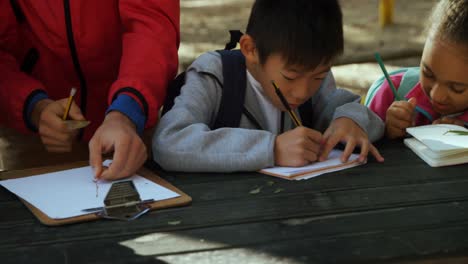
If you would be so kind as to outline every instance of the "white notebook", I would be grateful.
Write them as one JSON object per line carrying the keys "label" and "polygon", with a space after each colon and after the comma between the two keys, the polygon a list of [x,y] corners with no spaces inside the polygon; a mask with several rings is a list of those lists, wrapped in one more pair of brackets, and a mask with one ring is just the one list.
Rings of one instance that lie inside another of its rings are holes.
{"label": "white notebook", "polygon": [[343,163],[340,159],[343,151],[337,150],[332,150],[329,155],[327,160],[320,162],[315,162],[305,166],[301,167],[276,167],[266,168],[259,171],[261,173],[282,178],[290,180],[302,180],[307,179],[331,172],[342,170],[360,165],[366,162],[358,162],[359,154],[352,154],[349,158],[347,162]]}
{"label": "white notebook", "polygon": [[408,138],[404,140],[405,145],[411,149],[422,159],[428,164],[433,167],[454,165],[468,162],[468,135],[460,135],[450,131],[462,131],[468,133],[468,129],[461,126],[445,124],[438,124],[407,128],[407,133],[413,136],[413,138]]}

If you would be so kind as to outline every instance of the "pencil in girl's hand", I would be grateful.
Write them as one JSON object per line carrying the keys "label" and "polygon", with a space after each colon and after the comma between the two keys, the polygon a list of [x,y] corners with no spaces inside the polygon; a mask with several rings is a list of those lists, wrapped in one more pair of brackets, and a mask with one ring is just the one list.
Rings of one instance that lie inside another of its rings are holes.
{"label": "pencil in girl's hand", "polygon": [[74,95],[76,94],[76,88],[72,87],[65,110],[64,114],[62,118],[62,120],[66,121],[70,110]]}
{"label": "pencil in girl's hand", "polygon": [[288,102],[287,101],[284,97],[280,90],[277,86],[273,80],[271,82],[275,89],[275,91],[283,105],[288,112],[291,118],[297,127],[302,126],[302,124],[295,114],[291,109]]}
{"label": "pencil in girl's hand", "polygon": [[[407,100],[404,98],[400,98],[396,89],[385,67],[382,59],[379,53],[377,52],[376,51],[375,56],[375,57],[387,81],[393,93],[395,100],[399,101],[402,100]],[[425,116],[428,120],[433,121],[433,119],[432,115],[427,112],[427,111],[423,109],[416,105],[415,110]]]}

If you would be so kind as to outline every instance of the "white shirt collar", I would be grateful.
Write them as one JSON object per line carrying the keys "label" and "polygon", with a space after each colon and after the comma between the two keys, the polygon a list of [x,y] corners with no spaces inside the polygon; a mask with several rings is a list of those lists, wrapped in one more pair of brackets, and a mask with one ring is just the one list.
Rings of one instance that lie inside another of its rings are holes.
{"label": "white shirt collar", "polygon": [[259,82],[254,78],[247,69],[247,78],[255,93],[257,95],[261,112],[264,116],[267,123],[266,125],[266,129],[274,134],[278,134],[280,130],[280,119],[281,114],[279,109],[276,108],[266,96],[263,88]]}

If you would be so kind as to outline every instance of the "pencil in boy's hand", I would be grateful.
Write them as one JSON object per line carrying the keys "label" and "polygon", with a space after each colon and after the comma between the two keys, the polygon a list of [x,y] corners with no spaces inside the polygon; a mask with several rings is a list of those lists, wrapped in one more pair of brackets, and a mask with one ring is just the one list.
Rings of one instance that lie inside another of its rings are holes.
{"label": "pencil in boy's hand", "polygon": [[302,126],[301,122],[300,121],[295,114],[291,109],[288,102],[287,101],[284,97],[280,90],[277,86],[273,80],[271,82],[275,89],[275,91],[283,105],[288,112],[291,118],[297,127]]}
{"label": "pencil in boy's hand", "polygon": [[76,88],[73,87],[70,92],[70,94],[68,100],[63,117],[62,116],[62,120],[66,121],[70,110],[74,95],[76,94]]}

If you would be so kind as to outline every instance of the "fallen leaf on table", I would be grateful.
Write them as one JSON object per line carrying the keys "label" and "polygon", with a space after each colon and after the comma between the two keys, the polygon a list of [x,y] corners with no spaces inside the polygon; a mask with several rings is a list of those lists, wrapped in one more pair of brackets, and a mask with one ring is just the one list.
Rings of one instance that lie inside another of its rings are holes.
{"label": "fallen leaf on table", "polygon": [[251,194],[256,194],[260,193],[261,189],[261,187],[257,187],[259,188],[254,189],[249,192]]}
{"label": "fallen leaf on table", "polygon": [[285,190],[281,188],[277,188],[274,192],[275,193],[279,193]]}
{"label": "fallen leaf on table", "polygon": [[168,224],[171,225],[178,225],[182,222],[179,220],[175,221],[169,221]]}

